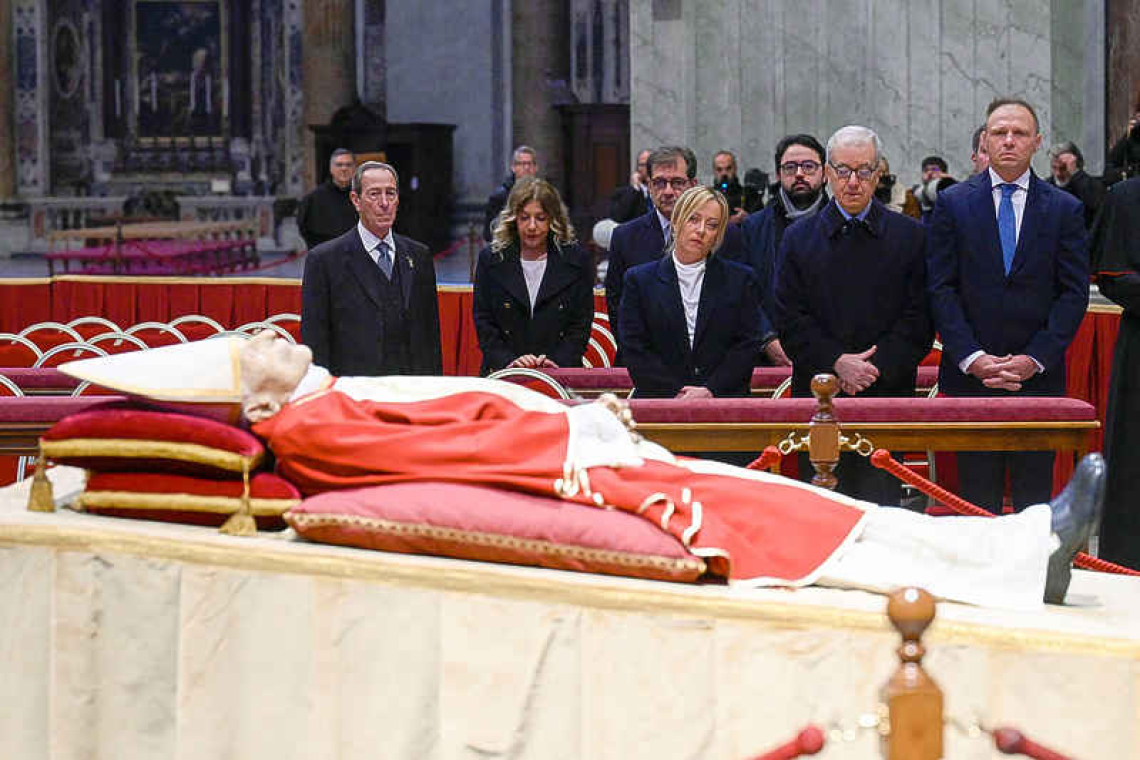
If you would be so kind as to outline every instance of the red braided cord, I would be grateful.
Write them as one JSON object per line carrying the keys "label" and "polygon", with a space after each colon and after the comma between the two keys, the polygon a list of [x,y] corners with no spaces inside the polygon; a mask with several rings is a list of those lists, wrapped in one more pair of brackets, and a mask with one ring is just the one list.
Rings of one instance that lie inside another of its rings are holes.
{"label": "red braided cord", "polygon": [[[889,452],[883,449],[878,449],[870,456],[873,465],[894,475],[904,482],[913,486],[925,494],[941,501],[960,514],[988,517],[994,517],[995,515],[969,502],[924,478],[891,457]],[[1109,573],[1140,576],[1140,572],[1133,569],[1091,556],[1083,552],[1078,552],[1074,558],[1074,564],[1079,568]]]}
{"label": "red braided cord", "polygon": [[1021,754],[1036,760],[1072,760],[1069,757],[1053,751],[1028,739],[1018,730],[1006,727],[993,730],[995,745],[1003,754]]}
{"label": "red braided cord", "polygon": [[821,729],[813,725],[809,725],[799,732],[794,739],[761,755],[757,756],[752,760],[791,760],[802,755],[814,755],[822,749],[825,743],[824,735]]}
{"label": "red braided cord", "polygon": [[770,468],[782,461],[782,455],[776,446],[767,446],[762,452],[760,456],[747,465],[747,469],[760,470],[765,470]]}

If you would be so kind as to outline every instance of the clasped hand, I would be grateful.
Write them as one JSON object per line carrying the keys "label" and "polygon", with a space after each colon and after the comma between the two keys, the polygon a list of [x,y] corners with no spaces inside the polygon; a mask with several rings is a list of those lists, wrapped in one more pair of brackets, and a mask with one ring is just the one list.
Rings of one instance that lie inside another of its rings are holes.
{"label": "clasped hand", "polygon": [[860,353],[848,354],[841,354],[834,363],[833,368],[838,376],[841,390],[849,395],[855,395],[869,388],[880,376],[879,369],[868,360],[877,351],[877,346],[873,345],[868,349]]}
{"label": "clasped hand", "polygon": [[548,368],[558,368],[558,365],[544,355],[525,354],[518,357],[509,364],[507,368],[531,368],[535,369]]}
{"label": "clasped hand", "polygon": [[983,353],[971,363],[967,371],[982,381],[985,387],[1010,391],[1020,390],[1023,382],[1038,372],[1038,367],[1032,358],[1025,354],[997,356]]}

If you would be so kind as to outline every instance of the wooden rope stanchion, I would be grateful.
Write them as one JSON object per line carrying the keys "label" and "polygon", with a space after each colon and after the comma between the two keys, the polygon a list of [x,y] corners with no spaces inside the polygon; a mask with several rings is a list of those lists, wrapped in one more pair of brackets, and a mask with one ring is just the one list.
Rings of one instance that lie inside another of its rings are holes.
{"label": "wooden rope stanchion", "polygon": [[889,715],[889,732],[883,734],[883,754],[886,760],[940,760],[943,756],[943,694],[921,665],[925,650],[920,638],[935,616],[935,601],[929,593],[919,588],[907,587],[893,592],[889,597],[887,613],[892,624],[902,637],[902,645],[897,649],[901,663],[882,690],[881,695]]}
{"label": "wooden rope stanchion", "polygon": [[838,379],[832,374],[818,374],[811,379],[811,390],[819,405],[809,424],[809,458],[815,471],[810,483],[833,491],[839,483],[834,472],[839,460],[840,442],[840,432],[839,423],[834,413],[833,400],[839,389]]}

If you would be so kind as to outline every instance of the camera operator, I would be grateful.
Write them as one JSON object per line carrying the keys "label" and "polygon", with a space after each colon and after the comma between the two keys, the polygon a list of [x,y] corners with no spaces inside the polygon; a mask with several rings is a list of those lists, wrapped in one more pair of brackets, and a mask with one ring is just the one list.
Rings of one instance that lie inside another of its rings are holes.
{"label": "camera operator", "polygon": [[731,151],[723,150],[715,154],[713,160],[714,181],[712,188],[722,193],[725,197],[731,210],[731,214],[728,220],[730,224],[738,224],[745,219],[748,213],[743,207],[744,189],[737,176],[737,167],[735,155]]}
{"label": "camera operator", "polygon": [[1129,121],[1127,133],[1114,144],[1107,155],[1103,180],[1106,185],[1110,185],[1122,180],[1140,175],[1140,89],[1138,89],[1133,106],[1133,112]]}
{"label": "camera operator", "polygon": [[765,193],[768,187],[769,177],[767,173],[757,168],[753,168],[746,171],[744,176],[742,208],[749,214],[763,208]]}
{"label": "camera operator", "polygon": [[1084,158],[1078,147],[1072,141],[1066,141],[1053,146],[1049,151],[1051,166],[1051,175],[1046,182],[1069,192],[1083,203],[1086,228],[1090,229],[1104,200],[1105,188],[1100,178],[1090,175],[1084,171]]}
{"label": "camera operator", "polygon": [[[921,182],[912,188],[913,195],[920,203],[920,218],[924,223],[928,221],[934,207],[934,203],[938,190],[945,189],[939,185],[938,181],[947,176],[948,168],[947,162],[941,156],[933,155],[923,159],[921,163]],[[955,184],[952,179],[950,184]]]}

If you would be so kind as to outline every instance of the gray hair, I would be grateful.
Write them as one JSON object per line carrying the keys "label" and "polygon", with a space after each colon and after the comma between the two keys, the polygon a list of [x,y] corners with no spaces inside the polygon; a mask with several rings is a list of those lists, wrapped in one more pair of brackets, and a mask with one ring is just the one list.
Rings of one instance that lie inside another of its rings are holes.
{"label": "gray hair", "polygon": [[837,130],[829,139],[826,146],[826,161],[830,164],[833,151],[839,146],[860,146],[870,144],[874,147],[874,158],[870,166],[878,167],[880,158],[884,155],[881,142],[877,134],[869,128],[856,125],[848,125]]}
{"label": "gray hair", "polygon": [[336,148],[331,154],[329,160],[330,167],[337,158],[343,155],[347,155],[355,159],[354,153],[350,150],[345,148]]}
{"label": "gray hair", "polygon": [[1065,153],[1072,154],[1076,160],[1077,169],[1083,169],[1084,165],[1083,154],[1073,141],[1064,141],[1053,146],[1048,152],[1050,159],[1054,159]]}
{"label": "gray hair", "polygon": [[388,171],[392,175],[398,190],[399,184],[398,172],[389,164],[377,161],[365,161],[357,167],[352,179],[351,190],[359,196],[362,190],[362,182],[364,174],[369,170],[382,169]]}
{"label": "gray hair", "polygon": [[528,154],[537,164],[537,154],[534,148],[524,145],[520,145],[513,150],[512,155],[512,164],[517,161],[520,154]]}

